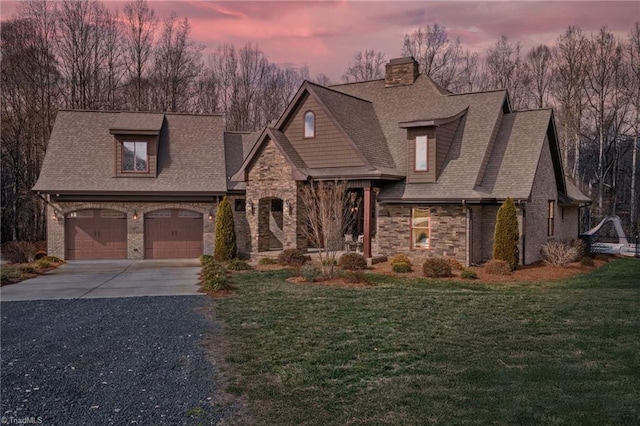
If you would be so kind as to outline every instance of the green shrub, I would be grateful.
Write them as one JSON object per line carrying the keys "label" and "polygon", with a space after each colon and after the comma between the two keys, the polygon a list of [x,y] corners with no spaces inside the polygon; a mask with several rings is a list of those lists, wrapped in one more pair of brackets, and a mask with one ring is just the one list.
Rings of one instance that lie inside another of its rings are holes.
{"label": "green shrub", "polygon": [[37,272],[35,267],[31,265],[22,265],[18,267],[18,271],[22,274],[36,274]]}
{"label": "green shrub", "polygon": [[286,266],[294,266],[298,267],[303,265],[307,260],[310,260],[310,257],[305,254],[302,250],[298,249],[284,249],[278,256],[278,264]]}
{"label": "green shrub", "polygon": [[492,275],[509,275],[512,271],[511,266],[507,262],[503,260],[494,259],[487,262],[484,267],[486,273]]}
{"label": "green shrub", "polygon": [[232,207],[225,196],[222,201],[218,206],[216,217],[215,232],[215,240],[214,259],[223,262],[236,258],[237,250],[235,228],[234,223]]}
{"label": "green shrub", "polygon": [[497,214],[496,223],[494,231],[493,258],[497,260],[502,260],[508,263],[512,271],[516,269],[519,259],[519,250],[518,246],[519,238],[519,232],[516,208],[513,201],[509,196],[499,209]]}
{"label": "green shrub", "polygon": [[586,266],[594,266],[594,260],[587,256],[585,256],[581,258],[580,263],[581,265]]}
{"label": "green shrub", "polygon": [[366,268],[367,264],[366,260],[363,255],[356,253],[344,253],[340,258],[338,263],[342,269],[351,271],[362,270]]}
{"label": "green shrub", "polygon": [[464,279],[477,279],[477,275],[474,271],[467,269],[463,269],[461,273],[461,278]]}
{"label": "green shrub", "polygon": [[408,257],[404,254],[398,254],[390,258],[390,263],[392,267],[396,264],[401,263],[407,264],[411,267],[412,263]]}
{"label": "green shrub", "polygon": [[394,272],[401,273],[407,273],[412,271],[411,265],[408,263],[402,262],[392,263],[392,269]]}
{"label": "green shrub", "polygon": [[338,263],[336,259],[323,259],[322,261],[322,265],[327,267],[332,266],[336,266]]}
{"label": "green shrub", "polygon": [[65,261],[55,256],[47,256],[43,259],[45,259],[53,264],[64,263],[65,263]]}
{"label": "green shrub", "polygon": [[204,266],[206,264],[214,261],[214,259],[212,255],[204,255],[204,254],[199,257],[200,264]]}
{"label": "green shrub", "polygon": [[462,271],[464,268],[464,267],[457,259],[453,258],[446,258],[447,261],[450,265],[452,270]]}
{"label": "green shrub", "polygon": [[33,257],[37,251],[34,243],[26,241],[11,241],[2,245],[2,257],[12,263],[26,263],[34,259]]}
{"label": "green shrub", "polygon": [[203,289],[210,291],[219,291],[228,288],[229,281],[226,269],[219,263],[211,261],[205,264],[202,269],[202,273]]}
{"label": "green shrub", "polygon": [[227,269],[237,271],[243,271],[250,270],[252,269],[250,265],[245,261],[237,259],[231,259],[226,263]]}
{"label": "green shrub", "polygon": [[348,283],[355,283],[353,284],[362,283],[369,284],[370,282],[365,273],[361,270],[347,270],[342,272],[341,277]]}
{"label": "green shrub", "polygon": [[423,271],[424,275],[428,277],[435,278],[447,277],[451,276],[451,265],[446,259],[442,258],[429,258],[424,262],[423,267]]}
{"label": "green shrub", "polygon": [[277,265],[278,263],[279,262],[275,259],[267,257],[262,257],[264,258],[260,258],[258,262],[259,265]]}
{"label": "green shrub", "polygon": [[18,268],[13,267],[9,266],[3,266],[0,270],[0,279],[2,284],[5,284],[10,282],[13,280],[18,279],[22,276]]}
{"label": "green shrub", "polygon": [[38,269],[43,269],[51,267],[54,264],[45,257],[44,257],[37,260],[33,263],[34,267]]}
{"label": "green shrub", "polygon": [[311,283],[315,281],[321,273],[321,271],[310,263],[305,263],[300,269],[300,274],[306,282]]}
{"label": "green shrub", "polygon": [[557,266],[564,266],[570,263],[574,262],[580,258],[579,250],[575,245],[571,245],[558,240],[551,240],[542,246],[541,252],[546,263]]}

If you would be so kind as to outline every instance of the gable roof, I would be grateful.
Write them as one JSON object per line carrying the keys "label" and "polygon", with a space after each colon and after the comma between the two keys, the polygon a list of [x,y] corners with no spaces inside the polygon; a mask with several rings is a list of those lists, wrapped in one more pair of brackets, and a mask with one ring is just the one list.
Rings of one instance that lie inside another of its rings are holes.
{"label": "gable roof", "polygon": [[[63,111],[58,113],[39,178],[33,189],[42,193],[67,194],[72,193],[95,194],[142,193],[149,194],[224,194],[227,190],[227,182],[225,160],[222,116],[209,115],[169,114],[81,111]],[[155,130],[159,133],[157,177],[142,178],[138,177],[115,177],[115,139],[111,131],[139,132]]]}

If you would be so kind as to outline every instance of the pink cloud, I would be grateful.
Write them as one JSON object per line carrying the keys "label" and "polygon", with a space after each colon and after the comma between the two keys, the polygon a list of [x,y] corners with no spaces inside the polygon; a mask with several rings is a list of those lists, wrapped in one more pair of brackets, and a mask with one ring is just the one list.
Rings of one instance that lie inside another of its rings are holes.
{"label": "pink cloud", "polygon": [[[383,52],[387,59],[399,56],[404,35],[421,26],[437,23],[446,25],[450,38],[459,37],[463,48],[482,53],[504,33],[513,42],[520,41],[525,51],[540,43],[552,44],[571,25],[578,25],[588,34],[604,26],[618,36],[625,37],[640,15],[639,3],[630,1],[482,1],[423,1],[403,2],[381,1],[282,1],[278,2],[256,1],[150,1],[151,5],[161,19],[174,10],[180,17],[188,17],[192,25],[192,38],[207,47],[206,52],[214,51],[219,44],[231,43],[239,47],[249,42],[259,45],[271,62],[310,67],[312,76],[321,72],[337,81],[352,61],[357,50],[372,49]],[[0,18],[7,19],[14,13],[16,2],[2,0]],[[107,8],[123,10],[125,1],[107,1]]]}

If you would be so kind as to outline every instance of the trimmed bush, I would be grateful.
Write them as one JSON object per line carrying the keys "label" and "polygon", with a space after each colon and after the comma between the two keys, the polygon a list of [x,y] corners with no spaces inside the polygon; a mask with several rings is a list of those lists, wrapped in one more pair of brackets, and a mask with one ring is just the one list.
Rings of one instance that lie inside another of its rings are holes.
{"label": "trimmed bush", "polygon": [[567,244],[561,241],[551,240],[542,246],[541,252],[546,263],[556,266],[565,266],[570,263],[577,261],[579,259],[580,255],[578,248],[574,245]]}
{"label": "trimmed bush", "polygon": [[452,270],[461,271],[465,268],[463,266],[457,259],[453,258],[446,258],[447,261],[450,265]]}
{"label": "trimmed bush", "polygon": [[390,258],[390,263],[392,267],[396,264],[401,263],[407,264],[411,267],[412,263],[408,257],[404,254],[398,254]]}
{"label": "trimmed bush", "polygon": [[447,277],[451,276],[451,265],[446,259],[442,258],[429,258],[424,262],[423,267],[423,274],[427,277],[434,278],[438,278]]}
{"label": "trimmed bush", "polygon": [[306,282],[311,283],[315,281],[321,273],[321,271],[310,263],[305,263],[300,269],[300,274]]}
{"label": "trimmed bush", "polygon": [[336,259],[323,259],[322,261],[322,265],[325,266],[337,266],[338,263]]}
{"label": "trimmed bush", "polygon": [[44,269],[53,266],[53,263],[50,261],[45,257],[44,257],[35,261],[33,264],[36,269]]}
{"label": "trimmed bush", "polygon": [[199,258],[200,263],[204,266],[206,263],[213,262],[214,260],[213,256],[211,255],[201,255]]}
{"label": "trimmed bush", "polygon": [[277,265],[278,263],[279,262],[275,259],[267,257],[263,257],[265,258],[260,258],[258,262],[259,265]]}
{"label": "trimmed bush", "polygon": [[589,256],[589,253],[587,243],[582,239],[576,239],[571,242],[571,245],[576,248],[576,249],[578,253],[578,259]]}
{"label": "trimmed bush", "polygon": [[484,267],[486,273],[492,275],[509,275],[512,271],[511,266],[507,262],[503,260],[494,259],[487,262]]}
{"label": "trimmed bush", "polygon": [[519,232],[516,208],[513,201],[509,196],[499,209],[497,215],[494,233],[493,254],[493,259],[502,260],[508,263],[512,271],[516,269],[519,261],[519,250],[518,246],[519,238]]}
{"label": "trimmed bush", "polygon": [[245,261],[237,259],[231,259],[226,263],[227,269],[237,271],[243,271],[250,270],[252,269],[250,265]]}
{"label": "trimmed bush", "polygon": [[212,261],[208,261],[203,265],[202,271],[203,289],[210,291],[219,291],[228,288],[229,283],[226,269],[219,263]]}
{"label": "trimmed bush", "polygon": [[468,269],[463,269],[461,273],[461,278],[464,279],[476,279],[478,278],[477,274],[473,271]]}
{"label": "trimmed bush", "polygon": [[363,255],[356,253],[345,253],[340,257],[339,262],[340,267],[345,270],[353,271],[362,270],[366,268],[367,264],[366,260]]}
{"label": "trimmed bush", "polygon": [[22,265],[18,267],[18,271],[22,274],[36,274],[37,272],[35,267],[31,265]]}
{"label": "trimmed bush", "polygon": [[392,264],[392,269],[394,272],[401,273],[407,273],[412,271],[411,265],[408,263],[402,262],[399,262]]}
{"label": "trimmed bush", "polygon": [[302,250],[298,249],[286,249],[281,252],[278,256],[278,264],[286,266],[294,266],[298,267],[303,265],[307,260],[310,260],[310,257],[305,254]]}
{"label": "trimmed bush", "polygon": [[341,275],[345,282],[354,284],[361,283],[369,284],[370,282],[365,273],[361,270],[347,270],[343,271]]}
{"label": "trimmed bush", "polygon": [[582,257],[580,261],[580,264],[584,266],[593,266],[595,265],[593,259],[587,256],[583,257]]}
{"label": "trimmed bush", "polygon": [[21,277],[21,274],[18,268],[9,266],[3,266],[0,270],[0,280],[2,284],[8,283]]}
{"label": "trimmed bush", "polygon": [[12,263],[26,263],[32,261],[34,256],[37,251],[35,244],[27,241],[11,241],[2,245],[2,257]]}
{"label": "trimmed bush", "polygon": [[218,206],[216,217],[215,232],[215,239],[214,260],[224,262],[230,260],[236,257],[237,252],[235,228],[234,223],[232,207],[225,196],[222,201]]}

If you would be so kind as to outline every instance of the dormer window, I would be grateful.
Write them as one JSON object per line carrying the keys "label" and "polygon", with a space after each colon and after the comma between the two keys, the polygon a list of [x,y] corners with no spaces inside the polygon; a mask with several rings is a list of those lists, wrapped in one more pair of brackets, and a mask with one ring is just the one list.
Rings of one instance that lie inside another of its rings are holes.
{"label": "dormer window", "polygon": [[122,160],[122,172],[149,172],[148,164],[149,166],[147,143],[146,141],[124,141],[122,145],[123,149]]}
{"label": "dormer window", "polygon": [[417,136],[415,140],[415,171],[428,171],[428,143],[427,136]]}
{"label": "dormer window", "polygon": [[315,136],[315,114],[311,111],[307,111],[304,115],[304,138],[314,138]]}

